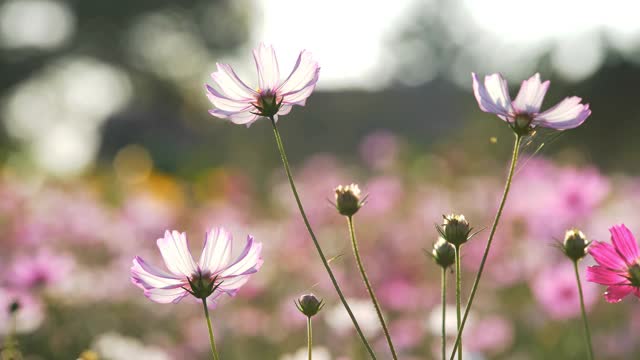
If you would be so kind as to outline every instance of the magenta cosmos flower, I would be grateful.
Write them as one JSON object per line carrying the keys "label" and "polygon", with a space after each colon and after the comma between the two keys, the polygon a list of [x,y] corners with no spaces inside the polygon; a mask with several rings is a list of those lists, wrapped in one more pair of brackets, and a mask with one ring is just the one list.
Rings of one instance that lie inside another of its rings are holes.
{"label": "magenta cosmos flower", "polygon": [[289,113],[293,105],[304,106],[307,98],[311,95],[317,83],[320,69],[317,62],[313,60],[311,54],[305,50],[301,51],[293,69],[285,80],[281,80],[279,67],[275,52],[272,46],[261,45],[253,51],[258,74],[258,88],[252,88],[246,85],[236,74],[230,65],[217,63],[217,71],[211,75],[219,89],[206,85],[206,95],[216,108],[209,111],[213,115],[220,118],[228,119],[236,124],[244,124],[249,126],[261,117],[272,117],[277,120],[278,115],[285,115]]}
{"label": "magenta cosmos flower", "polygon": [[204,248],[198,263],[195,262],[188,248],[186,234],[175,231],[166,231],[164,238],[157,239],[157,244],[169,273],[147,263],[141,257],[135,257],[131,271],[132,282],[144,290],[144,294],[152,301],[160,303],[176,303],[186,296],[190,294],[200,299],[208,299],[210,305],[215,305],[219,296],[225,293],[233,297],[242,285],[248,281],[250,275],[258,271],[263,262],[261,255],[262,244],[254,241],[253,237],[248,236],[244,250],[236,260],[231,263],[232,241],[232,235],[223,228],[214,228],[206,234]]}
{"label": "magenta cosmos flower", "polygon": [[565,98],[560,103],[543,112],[539,111],[550,83],[549,81],[542,82],[538,73],[523,81],[517,97],[512,101],[509,95],[507,81],[498,73],[486,76],[482,85],[476,73],[472,73],[474,94],[482,111],[495,114],[511,126],[518,134],[526,134],[532,129],[538,126],[559,130],[572,129],[582,124],[591,113],[588,104],[581,104],[582,98],[574,96]]}
{"label": "magenta cosmos flower", "polygon": [[612,244],[596,241],[589,247],[589,252],[598,264],[587,269],[587,280],[589,281],[608,286],[605,296],[606,300],[611,303],[616,303],[626,296],[633,292],[638,297],[640,297],[640,252],[636,241],[633,235],[625,225],[621,224],[610,228],[611,238]]}

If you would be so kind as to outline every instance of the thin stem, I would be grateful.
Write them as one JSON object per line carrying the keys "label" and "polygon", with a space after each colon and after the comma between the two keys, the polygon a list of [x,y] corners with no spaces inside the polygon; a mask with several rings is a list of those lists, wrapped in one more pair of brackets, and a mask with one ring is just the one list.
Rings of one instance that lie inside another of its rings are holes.
{"label": "thin stem", "polygon": [[307,319],[307,327],[308,347],[308,360],[312,360],[312,321],[310,316],[308,316]]}
{"label": "thin stem", "polygon": [[8,357],[16,356],[20,355],[19,347],[16,339],[15,339],[17,332],[17,317],[16,312],[12,312],[9,321],[8,332],[4,342],[4,347],[0,345],[0,355],[2,355],[4,350],[10,356]]}
{"label": "thin stem", "polygon": [[[457,328],[460,329],[461,327],[461,253],[461,246],[459,245],[455,247],[455,255],[456,277],[456,306],[457,324]],[[462,340],[460,340],[457,345],[458,349],[458,360],[462,360]],[[460,339],[462,337],[459,335]]]}
{"label": "thin stem", "polygon": [[347,219],[352,246],[355,258],[360,272],[365,285],[369,294],[382,327],[389,347],[392,354],[393,359],[397,360],[397,355],[385,320],[381,308],[373,290],[367,275],[361,258],[359,252],[358,244],[357,243],[353,218],[352,216],[347,216]]}
{"label": "thin stem", "polygon": [[211,322],[208,309],[206,298],[202,299],[204,311],[207,322],[210,340],[212,355],[214,360],[219,360],[219,356],[216,348],[214,336]]}
{"label": "thin stem", "polygon": [[516,135],[509,172],[507,177],[502,198],[492,226],[488,241],[482,258],[478,272],[474,281],[467,305],[463,316],[461,325],[459,327],[458,332],[450,360],[454,360],[458,345],[461,341],[462,334],[471,308],[473,303],[489,252],[494,236],[506,202],[512,181],[519,153],[519,147],[522,139],[521,135],[516,134]]}
{"label": "thin stem", "polygon": [[441,340],[442,348],[442,360],[446,360],[446,276],[447,270],[444,266],[442,269],[441,285],[442,291],[441,297],[442,311],[442,336]]}
{"label": "thin stem", "polygon": [[372,359],[377,360],[376,356],[372,348],[363,333],[354,315],[345,298],[339,285],[320,246],[312,229],[303,207],[296,188],[289,165],[282,140],[275,121],[273,117],[270,117],[277,145],[287,176],[289,183],[300,212],[307,229],[324,266],[338,295],[343,305],[352,321],[357,332],[360,338]]}
{"label": "thin stem", "polygon": [[581,312],[584,325],[584,329],[587,348],[588,354],[588,360],[594,360],[594,357],[590,331],[587,318],[584,302],[583,293],[578,267],[578,261],[573,261],[579,293],[580,298]]}

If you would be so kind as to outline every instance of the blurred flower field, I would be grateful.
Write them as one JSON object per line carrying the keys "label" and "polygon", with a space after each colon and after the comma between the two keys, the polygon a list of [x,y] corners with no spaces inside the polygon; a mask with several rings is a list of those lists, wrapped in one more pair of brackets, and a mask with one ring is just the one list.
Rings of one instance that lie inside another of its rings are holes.
{"label": "blurred flower field", "polygon": [[[212,226],[225,226],[236,238],[235,256],[242,250],[240,241],[250,234],[263,244],[264,265],[232,300],[225,298],[211,313],[222,359],[306,359],[305,317],[297,311],[294,300],[311,291],[326,301],[325,307],[314,319],[314,359],[363,359],[367,356],[317,257],[280,168],[260,179],[251,178],[239,168],[215,168],[194,182],[153,171],[130,159],[121,159],[110,169],[68,182],[26,180],[8,168],[3,171],[0,186],[0,334],[5,338],[14,325],[23,359],[150,359],[207,359],[210,345],[200,309],[190,297],[177,304],[151,304],[130,281],[131,260],[136,254],[153,263],[162,263],[155,244],[167,228],[187,232],[193,253],[198,255],[206,231]],[[346,223],[329,202],[337,185],[358,182],[368,201],[355,217],[361,254],[386,316],[398,352],[407,360],[438,357],[440,340],[440,269],[427,254],[438,238],[434,224],[441,222],[443,213],[462,212],[475,229],[485,229],[491,224],[502,189],[504,163],[485,163],[481,172],[463,170],[476,167],[475,158],[455,153],[420,153],[389,131],[375,131],[360,141],[359,158],[347,160],[327,154],[315,154],[293,168],[309,216],[332,267],[364,331],[382,358],[388,357],[385,341],[352,258]],[[624,222],[635,231],[640,208],[640,178],[616,174],[603,174],[596,167],[567,165],[547,159],[530,146],[524,146],[525,155],[517,167],[510,198],[490,256],[482,285],[463,342],[466,359],[584,359],[579,300],[572,265],[558,248],[566,230],[577,226],[592,240],[609,241],[608,226]],[[640,330],[635,297],[615,306],[604,303],[603,287],[584,281],[585,267],[594,263],[590,257],[580,263],[586,305],[599,359],[627,359],[640,349],[640,342],[633,334]],[[467,243],[463,255],[463,293],[467,295],[487,240],[488,230],[484,230]],[[455,339],[455,304],[450,291],[449,344]],[[14,319],[7,310],[13,302],[20,303]]]}

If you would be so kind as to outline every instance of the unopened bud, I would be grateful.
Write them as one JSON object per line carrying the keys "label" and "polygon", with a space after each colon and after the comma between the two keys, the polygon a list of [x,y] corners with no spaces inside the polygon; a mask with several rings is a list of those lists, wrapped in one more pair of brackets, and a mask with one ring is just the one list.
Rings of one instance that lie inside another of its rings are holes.
{"label": "unopened bud", "polygon": [[470,237],[470,234],[472,230],[468,222],[462,214],[451,214],[447,215],[443,215],[443,224],[436,227],[442,238],[443,238],[448,242],[457,247],[467,242]]}
{"label": "unopened bud", "polygon": [[299,297],[299,299],[295,303],[298,310],[306,316],[309,317],[315,316],[324,306],[324,300],[318,299],[314,294],[310,293],[311,294],[306,294]]}
{"label": "unopened bud", "polygon": [[340,214],[347,216],[351,216],[355,214],[364,204],[360,197],[361,192],[357,184],[350,184],[352,185],[341,186],[343,185],[338,186],[335,190],[336,207]]}
{"label": "unopened bud", "polygon": [[455,263],[455,248],[453,245],[442,238],[438,238],[440,239],[434,244],[432,252],[432,256],[435,262],[440,266],[445,269],[449,267]]}
{"label": "unopened bud", "polygon": [[562,245],[562,249],[566,256],[572,260],[577,261],[586,256],[588,247],[590,243],[587,240],[585,235],[579,230],[575,229],[571,229],[566,231],[564,240]]}

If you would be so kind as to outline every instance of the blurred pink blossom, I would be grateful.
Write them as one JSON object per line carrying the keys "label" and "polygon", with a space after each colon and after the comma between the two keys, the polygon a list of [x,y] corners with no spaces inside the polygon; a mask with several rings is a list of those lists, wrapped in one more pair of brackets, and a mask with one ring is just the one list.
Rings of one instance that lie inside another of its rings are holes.
{"label": "blurred pink blossom", "polygon": [[387,130],[378,130],[366,136],[362,141],[359,148],[360,156],[369,167],[376,170],[384,170],[389,168],[396,162],[399,150],[398,147],[398,139],[393,133]]}
{"label": "blurred pink blossom", "polygon": [[511,346],[514,340],[514,331],[513,326],[506,318],[499,316],[489,316],[478,320],[468,331],[465,336],[465,345],[470,350],[495,355],[505,351]]}
{"label": "blurred pink blossom", "polygon": [[6,276],[7,283],[14,287],[24,289],[29,289],[49,286],[57,283],[67,278],[74,266],[75,261],[70,256],[54,253],[46,249],[42,249],[33,255],[24,255],[16,257],[13,261]]}
{"label": "blurred pink blossom", "polygon": [[[41,325],[45,318],[45,313],[42,303],[35,297],[24,291],[14,289],[0,288],[0,334],[6,334],[14,329],[18,333],[29,333],[34,331]],[[13,304],[16,304],[18,308],[12,315],[9,310]]]}
{"label": "blurred pink blossom", "polygon": [[[580,301],[575,272],[573,266],[570,262],[566,261],[560,264],[550,265],[539,273],[533,280],[531,285],[534,297],[551,318],[558,320],[572,318],[580,315]],[[585,307],[588,312],[591,309],[597,299],[597,290],[593,285],[582,281]]]}

